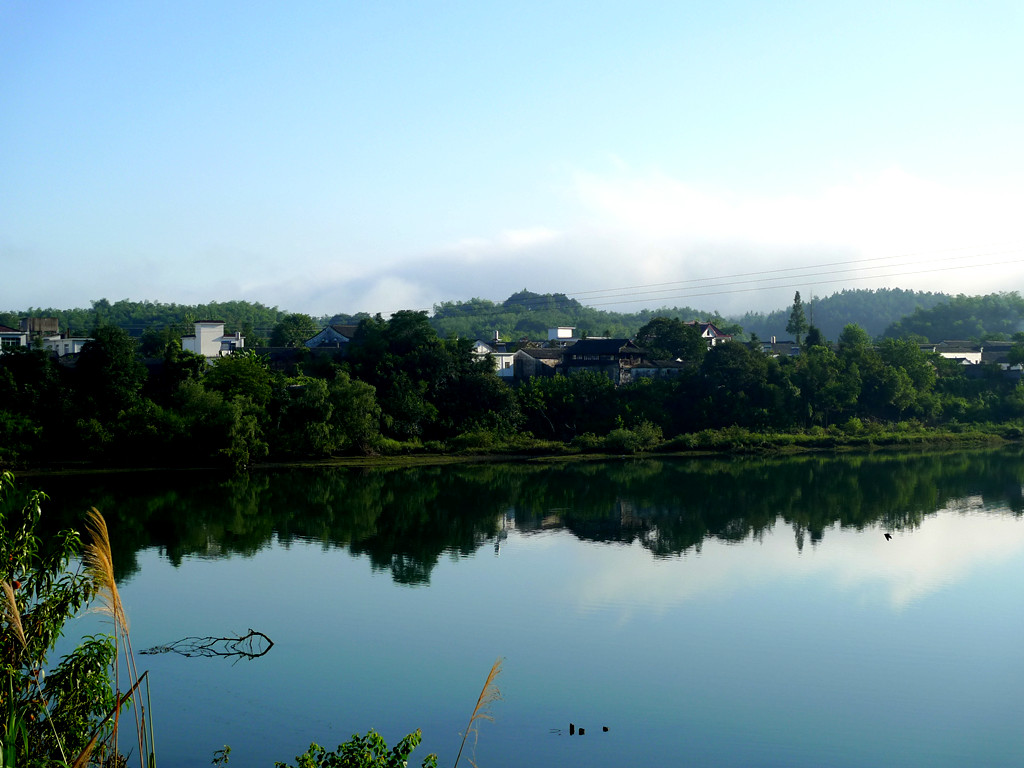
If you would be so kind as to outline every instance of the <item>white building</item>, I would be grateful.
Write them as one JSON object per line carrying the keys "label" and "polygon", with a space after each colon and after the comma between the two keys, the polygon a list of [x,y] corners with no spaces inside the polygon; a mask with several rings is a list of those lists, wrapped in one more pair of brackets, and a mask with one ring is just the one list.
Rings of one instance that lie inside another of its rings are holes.
{"label": "white building", "polygon": [[195,334],[182,337],[182,346],[183,350],[196,353],[208,358],[216,358],[244,348],[244,338],[238,333],[231,335],[224,335],[224,322],[208,321],[200,321],[195,323]]}
{"label": "white building", "polygon": [[698,327],[701,333],[701,337],[707,342],[709,349],[721,343],[732,340],[732,335],[726,334],[719,329],[710,321],[703,322],[699,321],[689,321],[684,324]]}
{"label": "white building", "polygon": [[44,337],[42,340],[43,348],[60,356],[80,353],[85,344],[93,339],[86,337],[65,337],[59,336]]}
{"label": "white building", "polygon": [[23,347],[28,345],[28,332],[20,331],[0,324],[0,354],[4,348],[13,347]]}
{"label": "white building", "polygon": [[496,339],[496,340],[489,343],[479,340],[475,341],[472,350],[474,354],[481,356],[491,354],[494,361],[496,373],[500,376],[512,377],[513,369],[514,353],[507,350],[506,343]]}

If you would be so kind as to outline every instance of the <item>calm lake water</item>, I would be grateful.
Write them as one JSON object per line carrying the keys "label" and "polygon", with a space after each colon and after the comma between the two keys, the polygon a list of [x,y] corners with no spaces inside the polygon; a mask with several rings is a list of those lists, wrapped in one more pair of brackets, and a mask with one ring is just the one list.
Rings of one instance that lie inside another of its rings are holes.
{"label": "calm lake water", "polygon": [[[505,658],[493,722],[482,722],[474,757],[478,766],[1018,766],[1024,764],[1024,456],[1018,451],[772,460],[655,460],[557,465],[492,464],[374,471],[345,469],[281,470],[232,479],[199,472],[24,480],[52,494],[48,518],[54,526],[95,505],[107,516],[136,651],[192,636],[225,636],[259,629],[275,641],[267,655],[249,660],[139,654],[140,669],[149,669],[161,768],[209,765],[215,749],[231,745],[230,765],[269,766],[303,752],[312,740],[330,748],[373,727],[391,744],[418,727],[425,736],[409,765],[435,751],[449,767],[488,670],[497,657]],[[74,621],[73,634],[106,629],[95,614]],[[587,733],[569,736],[569,722]]]}

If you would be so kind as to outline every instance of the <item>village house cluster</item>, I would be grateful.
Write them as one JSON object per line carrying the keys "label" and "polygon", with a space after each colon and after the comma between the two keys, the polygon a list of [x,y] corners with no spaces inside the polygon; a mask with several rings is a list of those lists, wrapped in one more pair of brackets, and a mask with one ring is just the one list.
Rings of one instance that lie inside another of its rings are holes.
{"label": "village house cluster", "polygon": [[[475,340],[473,347],[474,353],[481,356],[490,355],[494,361],[497,376],[506,380],[521,380],[541,376],[551,376],[589,370],[609,376],[618,386],[641,378],[668,377],[676,375],[687,366],[678,360],[653,360],[648,358],[647,353],[628,338],[576,337],[574,327],[563,326],[549,329],[547,340],[537,341],[522,339],[515,343],[501,341],[497,332],[491,341]],[[334,325],[326,328],[304,343],[309,349],[338,349],[351,342],[357,327],[352,325]],[[723,333],[710,322],[695,322],[709,347],[731,340],[731,336]]]}
{"label": "village house cluster", "polygon": [[[585,371],[601,372],[619,385],[645,378],[668,378],[679,375],[689,365],[679,360],[653,359],[629,338],[577,337],[574,326],[550,328],[546,340],[521,339],[515,342],[502,341],[497,330],[492,340],[475,340],[472,351],[479,356],[490,355],[499,378],[511,381]],[[18,330],[0,324],[0,354],[9,347],[36,347],[72,361],[90,339],[60,333],[57,318],[22,318]],[[1014,342],[989,340],[983,344],[953,340],[920,345],[923,349],[972,368],[986,363],[1008,368],[1007,354]],[[181,337],[182,349],[201,355],[210,360],[247,348],[242,333],[226,334],[224,322],[203,320],[194,323],[194,333]],[[346,347],[355,337],[358,325],[327,325],[303,344],[307,350],[336,351],[342,357]],[[759,342],[762,353],[775,357],[800,355],[800,346],[794,342],[774,338]],[[733,337],[724,333],[711,322],[691,321],[699,329],[709,348],[732,341]],[[293,362],[299,350],[259,347],[254,351],[270,355],[272,362]]]}

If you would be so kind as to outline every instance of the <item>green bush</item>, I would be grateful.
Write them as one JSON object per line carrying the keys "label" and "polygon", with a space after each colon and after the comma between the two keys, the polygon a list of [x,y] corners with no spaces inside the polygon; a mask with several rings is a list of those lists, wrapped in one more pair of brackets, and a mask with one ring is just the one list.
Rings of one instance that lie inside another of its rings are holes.
{"label": "green bush", "polygon": [[[311,744],[307,752],[296,757],[296,768],[407,768],[409,755],[422,740],[421,732],[418,728],[414,733],[407,735],[393,748],[389,749],[385,741],[375,730],[370,730],[364,737],[355,733],[349,741],[338,746],[334,752],[328,752],[318,744]],[[437,768],[437,756],[431,752],[421,763],[421,768]],[[292,768],[289,764],[275,761],[275,768]]]}
{"label": "green bush", "polygon": [[588,432],[583,434],[575,436],[570,442],[571,447],[586,453],[600,452],[605,449],[605,438],[600,437],[592,433]]}
{"label": "green bush", "polygon": [[632,428],[620,428],[612,430],[605,439],[606,449],[610,452],[631,454],[651,449],[662,441],[662,429],[648,421],[643,421]]}

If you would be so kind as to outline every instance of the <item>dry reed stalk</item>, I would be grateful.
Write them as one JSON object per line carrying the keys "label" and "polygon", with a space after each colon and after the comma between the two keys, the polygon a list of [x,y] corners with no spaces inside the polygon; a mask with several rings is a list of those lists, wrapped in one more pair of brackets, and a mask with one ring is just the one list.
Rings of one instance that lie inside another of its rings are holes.
{"label": "dry reed stalk", "polygon": [[113,639],[115,644],[114,677],[115,703],[113,733],[113,751],[117,755],[120,705],[120,663],[118,658],[121,645],[119,641],[121,636],[127,633],[127,624],[115,579],[108,530],[104,519],[97,509],[93,507],[86,513],[86,526],[92,541],[85,546],[83,558],[87,571],[92,579],[102,606],[99,610],[111,615],[114,625]]}
{"label": "dry reed stalk", "polygon": [[[113,616],[115,630],[114,635],[116,652],[121,656],[119,649],[124,648],[123,656],[133,692],[147,675],[139,676],[131,643],[128,623],[115,579],[108,529],[104,519],[96,508],[91,508],[86,516],[86,526],[92,540],[85,548],[84,559],[88,571],[93,579],[103,606],[101,610]],[[140,705],[133,708],[136,724],[140,761],[144,768],[148,750],[152,760],[152,726],[150,717],[150,734],[147,740],[144,708]],[[113,730],[114,752],[116,756],[121,701],[115,709]],[[120,690],[120,661],[115,657],[115,698]],[[148,741],[151,750],[145,749]]]}
{"label": "dry reed stalk", "polygon": [[85,546],[84,562],[97,588],[97,593],[103,605],[102,610],[110,614],[122,633],[127,637],[128,631],[128,624],[115,580],[111,549],[107,527],[104,519],[96,508],[91,508],[86,516],[86,526],[93,541]]}
{"label": "dry reed stalk", "polygon": [[91,760],[92,754],[97,743],[98,735],[94,734],[86,746],[74,761],[72,768],[86,768]]}
{"label": "dry reed stalk", "polygon": [[12,584],[6,581],[1,583],[5,596],[3,603],[3,614],[23,648],[27,651],[27,641]]}
{"label": "dry reed stalk", "polygon": [[474,733],[474,751],[479,732],[476,723],[480,720],[494,721],[489,709],[492,703],[501,699],[500,690],[497,685],[496,680],[501,671],[503,659],[499,657],[493,665],[487,677],[464,734],[456,760],[452,768],[457,768],[467,739],[470,732]]}

